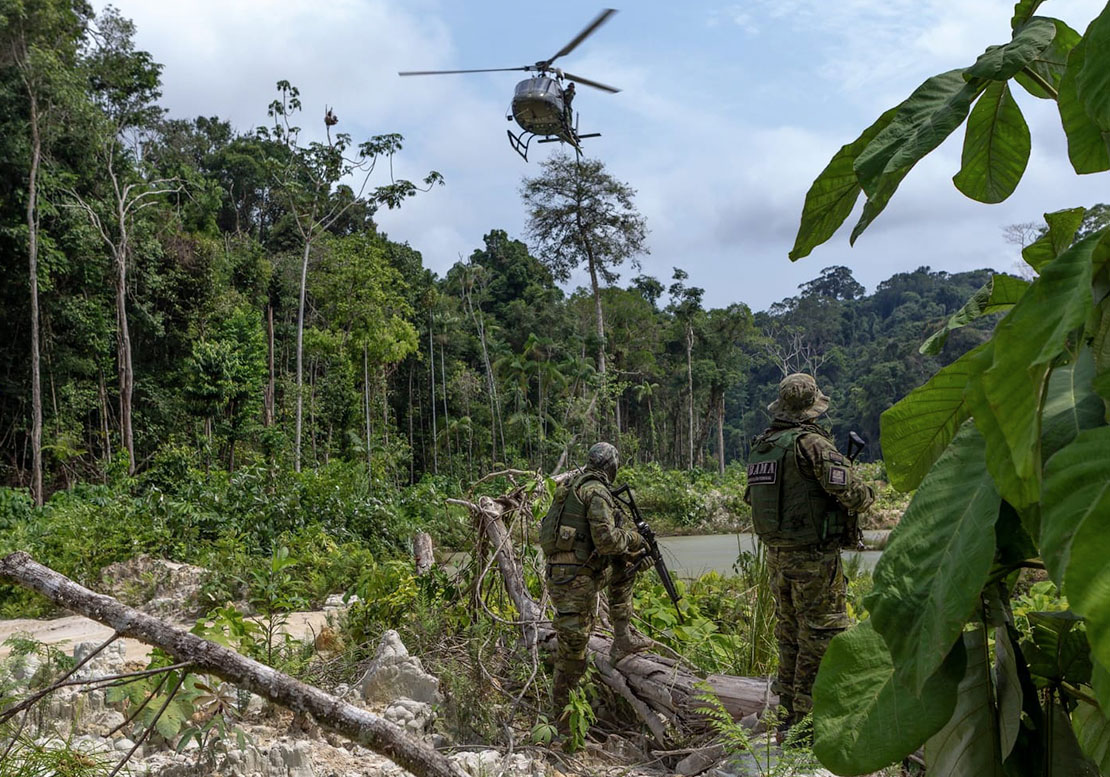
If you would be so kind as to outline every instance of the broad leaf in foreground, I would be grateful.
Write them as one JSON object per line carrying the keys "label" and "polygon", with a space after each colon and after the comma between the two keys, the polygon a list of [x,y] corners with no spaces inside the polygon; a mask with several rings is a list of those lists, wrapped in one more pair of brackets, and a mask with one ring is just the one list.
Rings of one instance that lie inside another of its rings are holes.
{"label": "broad leaf in foreground", "polygon": [[1077,75],[1084,67],[1089,49],[1088,42],[1085,38],[1074,46],[1068,58],[1068,65],[1060,81],[1057,101],[1058,109],[1067,140],[1069,158],[1076,172],[1082,174],[1099,172],[1110,169],[1110,134],[1092,119],[1077,93]]}
{"label": "broad leaf in foreground", "polygon": [[1012,751],[1021,727],[1021,717],[1023,698],[1015,653],[1006,628],[1002,627],[995,630],[996,690],[998,705],[998,719],[1001,757],[1004,761]]}
{"label": "broad leaf in foreground", "polygon": [[1086,56],[1076,75],[1076,85],[1077,95],[1090,119],[1103,131],[1110,131],[1110,3],[1088,27],[1084,35],[1084,45],[1086,49]]}
{"label": "broad leaf in foreground", "polygon": [[925,384],[917,388],[882,414],[880,419],[882,448],[889,478],[894,487],[902,491],[908,491],[916,488],[969,414],[969,410],[964,401],[964,391],[970,377],[977,368],[977,363],[987,346],[983,344],[939,371]]}
{"label": "broad leaf in foreground", "polygon": [[1016,30],[1011,41],[1003,45],[990,47],[974,64],[965,71],[965,78],[984,78],[1004,83],[1033,61],[1037,55],[1049,45],[1056,33],[1056,28],[1050,19],[1042,18],[1031,18]]}
{"label": "broad leaf in foreground", "polygon": [[928,773],[953,777],[1003,777],[999,733],[995,723],[996,712],[990,686],[990,673],[985,628],[981,626],[962,634],[967,654],[966,672],[959,685],[956,707],[948,723],[925,744],[925,756]]}
{"label": "broad leaf in foreground", "polygon": [[1086,213],[1086,208],[1080,207],[1043,214],[1048,228],[1045,234],[1022,250],[1022,256],[1033,269],[1040,273],[1041,268],[1052,261],[1071,245]]}
{"label": "broad leaf in foreground", "polygon": [[965,658],[962,643],[957,643],[920,697],[895,680],[891,657],[882,639],[866,620],[834,638],[826,653],[814,685],[814,753],[825,766],[838,774],[851,775],[870,773],[899,760],[915,750],[950,718],[956,699],[956,690],[964,671]]}
{"label": "broad leaf in foreground", "polygon": [[999,203],[1008,198],[1016,188],[1024,173],[1029,159],[1031,145],[1029,128],[1005,81],[995,81],[990,84],[976,103],[967,124],[960,171],[954,176],[953,181],[958,190],[970,198],[985,203]]}
{"label": "broad leaf in foreground", "polygon": [[1068,55],[1081,38],[1080,34],[1061,20],[1051,19],[1056,28],[1056,33],[1051,44],[1039,53],[1027,67],[1015,75],[1014,79],[1030,94],[1041,99],[1055,99],[1058,93],[1060,83],[1067,65]]}
{"label": "broad leaf in foreground", "polygon": [[943,328],[932,335],[920,346],[919,352],[923,354],[935,355],[941,352],[951,331],[961,328],[983,316],[1006,311],[1013,307],[1029,287],[1029,282],[1011,275],[994,274],[990,280],[974,294],[962,308],[951,316]]}
{"label": "broad leaf in foreground", "polygon": [[[1102,236],[1096,233],[1078,242],[1046,266],[1017,304],[999,323],[995,330],[992,366],[982,374],[981,387],[986,402],[972,406],[978,423],[982,412],[990,412],[1002,436],[1006,450],[1023,485],[1022,494],[1003,494],[1019,509],[1038,500],[1040,483],[1040,412],[1050,365],[1063,350],[1070,334],[1086,321],[1091,308],[1092,255]],[[1000,455],[996,438],[986,434],[990,458]]]}
{"label": "broad leaf in foreground", "polygon": [[[1083,598],[1072,598],[1081,591],[1072,591],[1070,579],[1075,562],[1074,557],[1079,533],[1090,523],[1094,534],[1101,530],[1110,531],[1110,427],[1103,426],[1095,429],[1080,432],[1073,441],[1049,459],[1045,468],[1044,495],[1041,520],[1040,543],[1042,557],[1053,581],[1066,587],[1065,592],[1073,609],[1082,614]],[[1075,585],[1084,586],[1091,578],[1105,572],[1107,556],[1095,559],[1095,565],[1074,569],[1079,577]],[[1110,663],[1110,654],[1102,657],[1103,663]]]}
{"label": "broad leaf in foreground", "polygon": [[1081,432],[1072,443],[1054,456],[1048,463],[1046,481],[1059,501],[1053,503],[1046,497],[1042,520],[1042,543],[1049,528],[1061,537],[1060,547],[1067,547],[1067,527],[1074,527],[1070,543],[1070,555],[1065,551],[1054,554],[1055,571],[1050,565],[1049,572],[1058,572],[1060,563],[1064,563],[1063,590],[1073,611],[1087,619],[1087,634],[1094,656],[1105,666],[1110,665],[1110,563],[1110,486],[1110,426]]}
{"label": "broad leaf in foreground", "polygon": [[1070,443],[1080,431],[1097,427],[1103,424],[1103,403],[1092,387],[1095,371],[1094,361],[1090,348],[1083,347],[1073,362],[1053,370],[1050,377],[1042,417],[1042,457],[1046,460]]}
{"label": "broad leaf in foreground", "polygon": [[1079,703],[1072,715],[1071,721],[1078,742],[1084,754],[1094,762],[1102,774],[1110,774],[1110,723],[1099,708],[1087,703]]}
{"label": "broad leaf in foreground", "polygon": [[1000,510],[1000,498],[985,464],[985,443],[975,426],[968,421],[961,429],[924,479],[899,525],[895,528],[874,572],[874,590],[864,600],[875,629],[886,641],[900,677],[915,693],[920,694],[947,654],[977,606],[995,554],[994,525]]}
{"label": "broad leaf in foreground", "polygon": [[788,255],[793,262],[810,254],[813,248],[827,241],[836,231],[851,212],[861,190],[853,167],[857,156],[881,130],[889,124],[900,106],[896,106],[886,112],[854,141],[842,147],[815,180],[807,193],[800,224],[793,249]]}

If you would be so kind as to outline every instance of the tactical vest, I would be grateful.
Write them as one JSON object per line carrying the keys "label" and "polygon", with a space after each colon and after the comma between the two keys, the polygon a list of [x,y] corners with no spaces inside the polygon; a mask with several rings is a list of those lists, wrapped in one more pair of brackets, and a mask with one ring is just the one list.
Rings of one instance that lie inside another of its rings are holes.
{"label": "tactical vest", "polygon": [[592,480],[603,483],[602,479],[595,473],[587,471],[576,477],[570,484],[561,486],[556,492],[552,505],[542,520],[540,530],[540,546],[549,561],[558,553],[573,551],[576,562],[584,565],[596,559],[595,548],[586,514],[587,510],[579,495],[579,488]]}
{"label": "tactical vest", "polygon": [[816,479],[804,476],[799,468],[796,441],[804,434],[814,432],[813,428],[794,427],[768,432],[756,439],[747,468],[754,527],[762,542],[771,547],[786,548],[816,545],[841,538],[845,530],[847,515],[836,500],[827,494]]}

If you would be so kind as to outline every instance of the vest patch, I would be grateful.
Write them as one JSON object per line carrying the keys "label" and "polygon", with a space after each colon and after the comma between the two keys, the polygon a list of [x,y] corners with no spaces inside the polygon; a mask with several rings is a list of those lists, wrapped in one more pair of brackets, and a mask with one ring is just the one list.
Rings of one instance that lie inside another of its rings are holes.
{"label": "vest patch", "polygon": [[769,460],[747,464],[747,479],[749,485],[766,484],[773,484],[777,483],[778,468],[778,461],[774,460]]}

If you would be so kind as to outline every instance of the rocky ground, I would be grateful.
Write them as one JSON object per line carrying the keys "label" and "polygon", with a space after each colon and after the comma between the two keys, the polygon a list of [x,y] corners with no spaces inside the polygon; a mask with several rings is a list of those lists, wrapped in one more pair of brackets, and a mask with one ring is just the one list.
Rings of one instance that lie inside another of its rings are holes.
{"label": "rocky ground", "polygon": [[[106,689],[89,683],[61,688],[42,701],[25,719],[24,742],[40,750],[70,748],[90,760],[115,763],[135,748],[126,773],[156,777],[371,777],[402,777],[408,773],[387,759],[250,694],[220,687],[218,694],[234,699],[235,730],[201,747],[194,738],[181,748],[179,735],[166,738],[156,731],[142,743],[143,730],[126,722],[127,705],[111,702]],[[385,633],[374,660],[354,683],[337,687],[335,694],[375,712],[446,753],[465,773],[477,777],[561,777],[565,775],[623,775],[704,774],[716,777],[769,774],[766,751],[757,759],[750,752],[729,758],[718,750],[706,758],[689,758],[668,769],[662,759],[646,755],[631,742],[617,735],[574,756],[535,747],[509,753],[491,749],[458,749],[436,726],[438,706],[443,702],[438,679],[426,672],[418,657],[410,655],[395,631]],[[195,617],[196,596],[203,569],[142,558],[105,571],[102,590],[150,613],[188,627]],[[47,621],[25,620],[0,621],[0,644],[17,635],[55,647],[80,661],[111,636],[111,629],[77,615]],[[79,669],[75,679],[88,681],[145,668],[151,649],[133,640],[119,639]],[[45,660],[37,654],[13,656],[11,644],[0,647],[0,694],[7,688],[18,694],[33,686]],[[283,628],[295,639],[317,640],[340,605],[337,596],[324,611],[294,613]],[[19,759],[18,747],[7,757]]]}

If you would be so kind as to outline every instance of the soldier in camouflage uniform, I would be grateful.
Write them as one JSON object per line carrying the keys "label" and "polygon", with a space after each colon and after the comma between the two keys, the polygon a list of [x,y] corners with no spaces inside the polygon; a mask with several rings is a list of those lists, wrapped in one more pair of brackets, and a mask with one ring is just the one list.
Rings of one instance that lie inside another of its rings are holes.
{"label": "soldier in camouflage uniform", "polygon": [[814,421],[828,409],[829,402],[810,375],[797,373],[785,377],[779,386],[779,398],[768,407],[773,417],[772,425],[754,440],[747,468],[748,488],[744,498],[752,505],[754,528],[766,548],[777,618],[775,633],[779,652],[778,674],[773,686],[786,712],[783,730],[804,717],[812,708],[811,689],[821,660],[831,638],[849,626],[845,600],[845,580],[841,565],[840,547],[855,546],[859,533],[855,515],[869,508],[875,498],[871,489],[855,477],[851,463],[839,452],[827,432]]}
{"label": "soldier in camouflage uniform", "polygon": [[540,542],[547,561],[546,574],[547,587],[556,612],[553,624],[558,637],[553,694],[554,718],[561,727],[565,725],[563,715],[570,693],[586,670],[587,647],[597,616],[600,591],[608,585],[609,612],[614,632],[611,657],[614,662],[650,646],[651,640],[639,634],[631,625],[632,605],[631,601],[635,570],[631,564],[643,550],[643,540],[634,528],[620,526],[614,517],[615,503],[609,491],[618,467],[618,451],[610,443],[599,442],[589,449],[586,469],[558,488],[551,508],[541,523]]}

